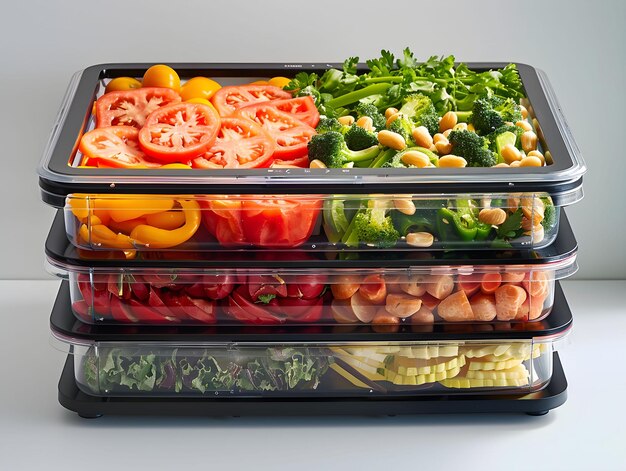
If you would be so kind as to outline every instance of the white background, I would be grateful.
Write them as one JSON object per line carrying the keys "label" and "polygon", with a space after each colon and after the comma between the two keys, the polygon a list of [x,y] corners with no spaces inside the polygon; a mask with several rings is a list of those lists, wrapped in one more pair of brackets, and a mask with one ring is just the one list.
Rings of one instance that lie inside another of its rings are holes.
{"label": "white background", "polygon": [[461,61],[519,61],[546,70],[590,170],[585,178],[585,199],[568,211],[581,248],[579,278],[626,278],[626,251],[623,243],[626,232],[626,207],[623,182],[626,175],[624,110],[626,106],[626,1],[554,1],[538,0],[512,1],[401,1],[386,2],[321,0],[313,2],[281,1],[246,2],[191,0],[181,2],[112,0],[101,2],[75,0],[47,1],[21,0],[6,4],[0,17],[0,39],[2,59],[0,70],[0,138],[3,163],[0,169],[0,200],[4,205],[0,219],[0,279],[46,278],[43,268],[43,243],[55,210],[41,203],[35,171],[63,94],[73,72],[96,63],[141,61],[146,62],[305,62],[341,61],[352,54],[368,59],[384,48],[399,53],[408,44],[420,59],[433,54],[454,54]]}

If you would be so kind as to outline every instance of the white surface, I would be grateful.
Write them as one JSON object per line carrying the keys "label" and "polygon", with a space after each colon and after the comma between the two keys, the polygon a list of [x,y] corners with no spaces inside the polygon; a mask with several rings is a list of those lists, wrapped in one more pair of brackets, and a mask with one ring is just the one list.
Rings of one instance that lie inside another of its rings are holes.
{"label": "white surface", "polygon": [[0,139],[4,164],[0,176],[0,201],[4,203],[0,244],[0,279],[43,278],[41,248],[54,212],[40,202],[35,170],[72,72],[101,62],[222,62],[342,61],[349,56],[372,57],[383,47],[398,53],[409,44],[418,57],[454,53],[460,61],[519,61],[546,70],[590,169],[585,181],[586,199],[568,212],[581,245],[579,278],[626,278],[626,250],[622,247],[626,224],[626,199],[621,196],[626,165],[620,140],[623,135],[623,111],[626,107],[626,4],[623,0],[587,1],[512,0],[425,2],[398,0],[389,5],[376,0],[343,1],[323,0],[305,4],[288,0],[240,3],[224,0],[188,0],[174,7],[172,1],[160,0],[143,1],[109,0],[100,3],[77,0],[23,0],[4,3],[0,17],[0,37],[2,64],[0,71]]}
{"label": "white surface", "polygon": [[0,281],[0,303],[5,320],[12,319],[12,326],[0,330],[1,361],[0,366],[0,470],[34,469],[59,470],[178,469],[330,470],[405,469],[470,469],[597,470],[625,469],[626,451],[624,444],[626,377],[623,372],[626,311],[623,301],[626,282],[565,282],[564,287],[575,318],[574,330],[561,356],[569,384],[569,399],[563,406],[542,417],[520,415],[424,416],[385,418],[287,418],[283,419],[137,418],[104,417],[94,420],[85,420],[62,408],[56,401],[57,383],[65,357],[49,345],[48,317],[58,286],[56,281]]}

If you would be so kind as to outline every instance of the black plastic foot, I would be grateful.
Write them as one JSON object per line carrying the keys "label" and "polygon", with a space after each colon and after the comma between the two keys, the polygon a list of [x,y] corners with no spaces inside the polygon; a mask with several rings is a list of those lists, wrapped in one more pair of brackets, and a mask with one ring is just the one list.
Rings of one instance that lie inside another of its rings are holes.
{"label": "black plastic foot", "polygon": [[84,419],[96,419],[102,417],[103,414],[84,414],[78,413],[78,416]]}
{"label": "black plastic foot", "polygon": [[544,410],[546,411],[528,412],[526,413],[527,415],[532,416],[543,416],[547,414],[548,414],[549,410]]}

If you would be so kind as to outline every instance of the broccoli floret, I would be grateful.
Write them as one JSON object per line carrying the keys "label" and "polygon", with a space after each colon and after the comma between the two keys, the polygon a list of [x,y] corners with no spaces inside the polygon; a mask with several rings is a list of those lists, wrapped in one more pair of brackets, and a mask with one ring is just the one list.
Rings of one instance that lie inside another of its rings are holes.
{"label": "broccoli floret", "polygon": [[385,200],[370,200],[368,204],[368,208],[359,212],[355,216],[353,230],[357,237],[359,242],[370,245],[382,248],[394,247],[401,235],[395,228],[391,216],[387,215],[392,206],[391,201]]}
{"label": "broccoli floret", "polygon": [[312,137],[308,144],[308,154],[311,161],[317,159],[321,161],[329,168],[335,168],[350,167],[357,162],[363,162],[374,159],[380,152],[379,146],[374,146],[358,151],[352,151],[347,146],[344,137],[341,133],[334,131],[329,131],[322,134],[318,134]]}
{"label": "broccoli floret", "polygon": [[396,133],[402,135],[408,145],[412,145],[413,141],[412,133],[414,126],[410,118],[405,115],[401,113],[389,126],[389,130]]}
{"label": "broccoli floret", "polygon": [[378,145],[377,135],[373,132],[371,132],[355,124],[354,124],[349,127],[345,133],[345,141],[348,148],[354,151],[359,151],[374,146]]}
{"label": "broccoli floret", "polygon": [[402,160],[402,153],[398,153],[392,157],[392,159],[386,162],[381,166],[384,168],[408,168],[409,166],[403,163]]}
{"label": "broccoli floret", "polygon": [[376,106],[370,103],[364,103],[360,102],[355,108],[355,111],[357,115],[357,119],[366,116],[371,118],[373,122],[373,126],[376,131],[385,130],[386,120],[383,114],[381,114]]}
{"label": "broccoli floret", "polygon": [[543,197],[541,199],[544,204],[544,217],[541,223],[544,228],[546,234],[551,232],[555,227],[557,223],[557,211],[550,197]]}
{"label": "broccoli floret", "polygon": [[433,135],[439,132],[439,117],[431,99],[425,95],[419,94],[412,94],[405,98],[403,106],[399,110],[403,115],[408,117],[415,127],[421,126],[425,126],[431,135]]}
{"label": "broccoli floret", "polygon": [[448,138],[453,147],[452,153],[462,157],[468,162],[468,166],[473,167],[490,167],[496,164],[496,158],[494,154],[488,147],[488,141],[474,132],[463,130],[455,130],[450,133]]}
{"label": "broccoli floret", "polygon": [[474,102],[470,120],[477,132],[481,134],[488,134],[503,126],[507,122],[515,122],[522,119],[521,110],[520,106],[511,98],[504,99],[493,96],[479,99]]}
{"label": "broccoli floret", "polygon": [[330,131],[334,131],[342,133],[346,132],[345,131],[345,126],[340,123],[336,118],[321,117],[319,122],[316,128],[317,134],[322,134]]}

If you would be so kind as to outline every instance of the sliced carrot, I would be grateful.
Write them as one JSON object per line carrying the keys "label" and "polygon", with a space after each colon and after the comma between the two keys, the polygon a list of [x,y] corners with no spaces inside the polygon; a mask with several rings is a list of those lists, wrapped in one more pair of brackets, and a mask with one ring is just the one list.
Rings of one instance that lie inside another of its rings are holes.
{"label": "sliced carrot", "polygon": [[518,320],[525,321],[529,320],[529,315],[531,307],[531,301],[530,296],[527,296],[526,298],[518,310],[515,319]]}
{"label": "sliced carrot", "polygon": [[375,305],[363,298],[360,293],[356,292],[350,299],[350,306],[352,310],[358,319],[360,321],[364,323],[370,323],[375,316],[380,306]]}
{"label": "sliced carrot", "polygon": [[375,332],[384,333],[389,333],[398,332],[400,325],[400,318],[394,316],[386,312],[385,307],[380,307],[372,321],[372,328]]}
{"label": "sliced carrot", "polygon": [[475,274],[463,275],[458,275],[457,282],[458,290],[464,291],[469,298],[480,289],[482,276],[480,274],[474,273]]}
{"label": "sliced carrot", "polygon": [[347,275],[345,276],[336,276],[331,279],[331,291],[334,298],[339,300],[352,298],[351,297],[359,290],[361,278],[355,275]]}
{"label": "sliced carrot", "polygon": [[423,303],[421,307],[410,319],[411,324],[434,324],[434,316],[431,310],[426,306]]}
{"label": "sliced carrot", "polygon": [[425,284],[427,293],[440,300],[445,298],[453,292],[454,286],[454,280],[452,276],[448,275],[433,275],[428,277]]}
{"label": "sliced carrot", "polygon": [[497,319],[506,321],[515,319],[518,311],[526,299],[527,295],[526,291],[521,287],[513,285],[502,285],[495,292]]}
{"label": "sliced carrot", "polygon": [[445,320],[451,322],[458,322],[474,320],[474,315],[469,301],[464,291],[457,291],[444,299],[439,305],[437,311],[438,315]]}
{"label": "sliced carrot", "polygon": [[496,303],[494,295],[480,292],[471,297],[470,301],[470,305],[476,320],[483,321],[490,321],[496,318],[497,313],[496,310]]}
{"label": "sliced carrot", "polygon": [[426,275],[414,275],[412,276],[408,276],[400,277],[399,284],[402,291],[408,294],[415,296],[422,296],[426,291],[426,286],[425,282],[430,278]]}
{"label": "sliced carrot", "polygon": [[546,295],[532,296],[530,297],[530,301],[529,320],[537,320],[542,317],[542,314],[544,310],[544,304],[547,297],[547,293]]}
{"label": "sliced carrot", "polygon": [[522,285],[531,296],[538,296],[543,295],[545,296],[548,292],[548,286],[549,282],[548,277],[546,273],[542,271],[536,271],[527,273],[523,280]]}
{"label": "sliced carrot", "polygon": [[481,285],[481,291],[486,294],[492,294],[501,286],[502,282],[502,277],[500,273],[487,273],[482,276]]}
{"label": "sliced carrot", "polygon": [[388,314],[401,318],[408,318],[418,312],[422,305],[421,299],[404,293],[400,293],[398,294],[389,294],[386,298],[385,308]]}
{"label": "sliced carrot", "polygon": [[525,272],[510,272],[506,273],[502,273],[502,283],[518,284],[522,282],[526,274]]}
{"label": "sliced carrot", "polygon": [[379,304],[384,303],[387,295],[386,283],[382,276],[378,274],[373,275],[368,275],[363,279],[358,292],[367,300],[375,304]]}
{"label": "sliced carrot", "polygon": [[432,311],[433,310],[437,307],[440,302],[440,300],[434,297],[427,293],[426,293],[420,297],[422,301],[422,305],[425,306]]}

